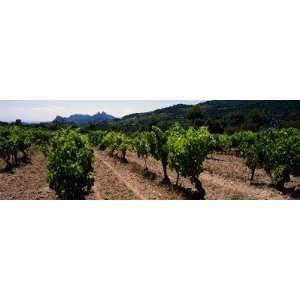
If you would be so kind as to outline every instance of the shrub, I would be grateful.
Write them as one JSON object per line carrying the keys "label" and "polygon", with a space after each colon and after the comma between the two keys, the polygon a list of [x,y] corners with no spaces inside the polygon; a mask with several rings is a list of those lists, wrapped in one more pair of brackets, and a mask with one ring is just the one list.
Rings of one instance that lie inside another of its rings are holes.
{"label": "shrub", "polygon": [[169,136],[168,140],[169,158],[170,167],[176,170],[179,175],[190,178],[191,182],[193,183],[200,194],[200,198],[204,198],[205,192],[199,179],[199,176],[203,170],[203,163],[207,156],[210,150],[210,145],[212,137],[207,128],[203,127],[197,130],[191,128],[186,131],[181,133],[181,129],[177,126],[171,130]]}
{"label": "shrub", "polygon": [[79,134],[77,130],[65,129],[60,129],[52,139],[52,146],[48,156],[48,173],[47,178],[50,188],[54,189],[61,199],[81,199],[90,192],[91,188],[93,185],[94,180],[91,175],[93,169],[92,165],[93,161],[93,152],[88,142],[87,138]]}
{"label": "shrub", "polygon": [[167,145],[168,133],[167,131],[163,131],[159,128],[155,126],[152,126],[152,128],[151,132],[147,135],[149,143],[150,151],[151,155],[157,160],[161,162],[163,171],[164,179],[163,177],[163,182],[169,184],[170,180],[167,173],[168,159],[168,147]]}
{"label": "shrub", "polygon": [[145,171],[148,171],[147,160],[148,157],[150,153],[149,137],[149,133],[147,132],[141,132],[134,138],[133,143],[134,150],[136,151],[138,157],[143,159],[145,164]]}
{"label": "shrub", "polygon": [[274,130],[269,130],[264,132],[264,144],[263,142],[264,155],[263,166],[265,170],[271,178],[273,185],[279,190],[285,192],[284,184],[290,180],[290,175],[299,176],[300,174],[300,131],[293,128],[288,129]]}
{"label": "shrub", "polygon": [[255,173],[257,167],[263,165],[263,163],[265,159],[265,137],[261,134],[246,131],[241,134],[241,139],[239,147],[238,147],[240,152],[245,159],[246,166],[251,170],[251,176],[250,180],[253,181]]}

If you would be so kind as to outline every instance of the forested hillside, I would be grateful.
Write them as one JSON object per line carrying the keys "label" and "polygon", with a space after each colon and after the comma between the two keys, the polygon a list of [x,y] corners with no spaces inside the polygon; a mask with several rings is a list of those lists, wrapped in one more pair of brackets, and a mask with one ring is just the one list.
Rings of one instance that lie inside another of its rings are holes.
{"label": "forested hillside", "polygon": [[229,100],[218,100],[216,101],[208,101],[193,105],[180,104],[148,112],[131,114],[118,119],[104,113],[92,116],[80,115],[74,115],[67,118],[58,117],[52,122],[26,125],[36,127],[42,127],[52,129],[58,129],[62,127],[80,127],[84,129],[90,130],[116,130],[128,132],[137,132],[151,129],[154,125],[164,130],[168,129],[178,122],[185,128],[192,126],[196,128],[203,126],[207,126],[212,133],[233,133],[237,131],[246,130],[256,131],[267,128],[288,128],[292,127],[300,129],[300,101],[282,100],[237,101]]}
{"label": "forested hillside", "polygon": [[151,112],[132,114],[116,120],[91,125],[99,129],[110,129],[110,128],[123,130],[131,132],[146,130],[155,125],[163,129],[167,129],[176,122],[180,123],[185,127],[192,125],[197,127],[205,125],[209,127],[210,131],[217,133],[227,132],[231,133],[240,130],[252,130],[256,131],[263,128],[295,127],[300,129],[300,101],[279,100],[241,101],[220,100],[216,101],[209,101],[200,103],[196,105],[187,105],[181,104],[157,110]]}

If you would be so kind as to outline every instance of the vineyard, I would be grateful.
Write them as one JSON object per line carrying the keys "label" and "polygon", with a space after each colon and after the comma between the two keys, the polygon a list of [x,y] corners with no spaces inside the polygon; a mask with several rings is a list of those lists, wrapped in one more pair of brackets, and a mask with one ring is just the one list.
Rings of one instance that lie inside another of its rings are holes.
{"label": "vineyard", "polygon": [[151,130],[129,134],[124,132],[112,131],[97,131],[66,128],[57,130],[51,130],[27,127],[20,125],[0,126],[0,199],[294,199],[299,197],[300,175],[300,131],[294,128],[280,129],[267,129],[259,132],[241,131],[231,134],[211,134],[207,127],[193,128],[185,128],[178,124],[165,131],[152,125]]}

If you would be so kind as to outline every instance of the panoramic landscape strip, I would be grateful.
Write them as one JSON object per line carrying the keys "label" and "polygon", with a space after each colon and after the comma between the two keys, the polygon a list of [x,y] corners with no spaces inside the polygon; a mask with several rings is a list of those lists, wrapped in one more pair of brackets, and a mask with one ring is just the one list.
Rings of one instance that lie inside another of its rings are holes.
{"label": "panoramic landscape strip", "polygon": [[215,200],[228,199],[275,200],[300,199],[300,101],[269,100],[261,101],[220,101],[46,101],[0,101],[0,199],[24,199],[41,200],[45,199],[86,200]]}

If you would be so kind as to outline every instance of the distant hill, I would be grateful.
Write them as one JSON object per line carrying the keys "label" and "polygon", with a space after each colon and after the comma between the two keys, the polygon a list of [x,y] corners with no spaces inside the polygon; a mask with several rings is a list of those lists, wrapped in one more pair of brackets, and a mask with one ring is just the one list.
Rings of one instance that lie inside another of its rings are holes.
{"label": "distant hill", "polygon": [[[66,118],[57,115],[54,121],[43,125],[50,128],[56,128],[60,126],[70,124],[77,125],[85,129],[118,130],[133,132],[152,129],[153,124],[166,130],[177,122],[181,124],[185,127],[192,126],[208,126],[211,132],[217,133],[226,132],[231,133],[240,130],[258,130],[262,128],[295,127],[300,129],[300,101],[284,100],[261,100],[257,101],[235,100],[217,100],[213,101],[201,102],[195,105],[190,105],[180,104],[144,113],[138,113],[127,115],[121,118],[116,118],[103,112],[90,116],[91,115],[76,114]],[[194,109],[196,113],[190,114]],[[199,115],[199,110],[201,116],[197,117],[197,112]],[[196,120],[192,115],[196,116]]]}
{"label": "distant hill", "polygon": [[188,111],[193,107],[198,107],[203,111],[204,117],[201,124],[209,126],[214,131],[227,131],[229,132],[244,129],[256,130],[260,127],[274,127],[287,126],[300,127],[300,101],[284,100],[259,100],[255,101],[237,100],[216,100],[198,103],[197,105],[188,105],[180,104],[149,112],[132,114],[125,116],[121,119],[117,119],[99,126],[100,129],[107,129],[111,128],[124,130],[132,132],[140,130],[148,130],[153,124],[164,128],[168,128],[176,122],[180,123],[184,126],[189,126],[194,122],[188,118]]}
{"label": "distant hill", "polygon": [[233,114],[237,114],[238,113],[244,116],[251,110],[255,109],[257,110],[266,112],[266,114],[271,115],[275,115],[281,118],[286,114],[293,111],[296,112],[300,112],[300,101],[296,100],[217,100],[213,101],[209,101],[202,103],[198,104],[198,106],[202,107],[210,117],[225,118]]}
{"label": "distant hill", "polygon": [[300,128],[300,101],[286,100],[258,100],[254,101],[236,100],[223,100],[219,101],[212,101],[206,102],[199,106],[201,107],[212,124],[220,124],[226,132],[233,132],[240,129],[247,130],[257,130],[260,128],[294,127]]}
{"label": "distant hill", "polygon": [[192,105],[179,104],[165,108],[159,109],[149,112],[132,114],[125,116],[121,119],[110,122],[113,126],[128,131],[133,132],[138,130],[149,129],[152,125],[156,125],[162,127],[168,127],[176,122],[186,123],[186,114],[188,110]]}
{"label": "distant hill", "polygon": [[98,122],[107,121],[115,119],[116,118],[104,112],[100,113],[99,111],[98,113],[94,115],[82,114],[74,114],[68,117],[64,117],[58,116],[55,118],[53,122],[56,123],[72,123],[76,124],[89,123],[94,123]]}

